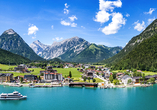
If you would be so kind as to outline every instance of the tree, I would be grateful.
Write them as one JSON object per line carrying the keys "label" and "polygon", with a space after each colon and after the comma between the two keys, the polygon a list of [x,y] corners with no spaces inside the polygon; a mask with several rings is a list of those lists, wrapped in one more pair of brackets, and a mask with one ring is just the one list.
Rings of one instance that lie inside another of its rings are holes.
{"label": "tree", "polygon": [[39,75],[39,81],[41,81],[41,77]]}
{"label": "tree", "polygon": [[145,80],[145,74],[143,72],[142,77],[142,79]]}
{"label": "tree", "polygon": [[86,76],[83,77],[85,83],[86,80]]}
{"label": "tree", "polygon": [[69,72],[69,76],[71,79],[72,75],[71,71],[69,71]]}
{"label": "tree", "polygon": [[90,81],[90,77],[88,77],[89,83]]}
{"label": "tree", "polygon": [[110,75],[109,79],[112,84],[113,79],[113,75]]}
{"label": "tree", "polygon": [[151,84],[155,83],[155,78],[151,78],[147,80],[147,83],[153,83]]}
{"label": "tree", "polygon": [[20,77],[20,82],[23,83],[23,77]]}
{"label": "tree", "polygon": [[127,83],[130,84],[132,81],[130,78]]}
{"label": "tree", "polygon": [[44,76],[44,73],[41,73],[41,76]]}
{"label": "tree", "polygon": [[119,80],[115,79],[113,81],[114,85],[118,85],[119,84]]}
{"label": "tree", "polygon": [[93,82],[96,82],[96,79],[93,78]]}

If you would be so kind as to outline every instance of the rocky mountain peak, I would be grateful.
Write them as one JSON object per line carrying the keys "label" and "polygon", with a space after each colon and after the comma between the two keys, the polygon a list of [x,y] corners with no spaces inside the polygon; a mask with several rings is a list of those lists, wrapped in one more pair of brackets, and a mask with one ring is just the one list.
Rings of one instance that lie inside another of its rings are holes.
{"label": "rocky mountain peak", "polygon": [[3,33],[11,34],[15,34],[16,33],[13,29],[9,29],[7,30]]}

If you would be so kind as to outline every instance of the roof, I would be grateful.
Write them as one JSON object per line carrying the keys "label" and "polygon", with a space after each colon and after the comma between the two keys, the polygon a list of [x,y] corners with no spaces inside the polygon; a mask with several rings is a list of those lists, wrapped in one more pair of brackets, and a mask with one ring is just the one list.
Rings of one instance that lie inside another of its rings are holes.
{"label": "roof", "polygon": [[140,76],[135,76],[137,77],[132,77],[132,79],[139,79],[143,77]]}
{"label": "roof", "polygon": [[14,74],[11,73],[0,73],[0,76],[10,76]]}
{"label": "roof", "polygon": [[132,78],[128,75],[126,75],[121,78],[123,79]]}
{"label": "roof", "polygon": [[157,77],[157,75],[147,75],[149,76],[145,76],[145,78],[152,78]]}

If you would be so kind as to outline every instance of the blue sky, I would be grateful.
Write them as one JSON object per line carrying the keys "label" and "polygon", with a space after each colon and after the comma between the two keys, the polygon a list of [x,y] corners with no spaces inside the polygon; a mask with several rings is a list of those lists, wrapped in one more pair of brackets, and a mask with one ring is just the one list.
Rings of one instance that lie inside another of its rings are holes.
{"label": "blue sky", "polygon": [[0,33],[2,33],[6,30],[11,28],[17,32],[29,45],[36,40],[40,40],[42,43],[51,45],[55,41],[59,42],[59,41],[76,36],[83,38],[91,43],[102,44],[108,46],[120,46],[124,47],[129,40],[133,37],[141,33],[152,21],[156,19],[157,13],[157,1],[155,0],[95,0],[0,0]]}

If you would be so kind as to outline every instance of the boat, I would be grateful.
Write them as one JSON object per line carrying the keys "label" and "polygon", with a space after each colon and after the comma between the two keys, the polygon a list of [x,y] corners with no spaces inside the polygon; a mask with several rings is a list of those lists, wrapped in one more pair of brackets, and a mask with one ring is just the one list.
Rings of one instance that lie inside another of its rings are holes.
{"label": "boat", "polygon": [[0,94],[0,100],[15,100],[26,99],[28,97],[26,96],[21,95],[18,91],[14,91],[13,93],[4,93]]}
{"label": "boat", "polygon": [[12,84],[9,86],[14,87],[22,87],[22,85],[20,84]]}

